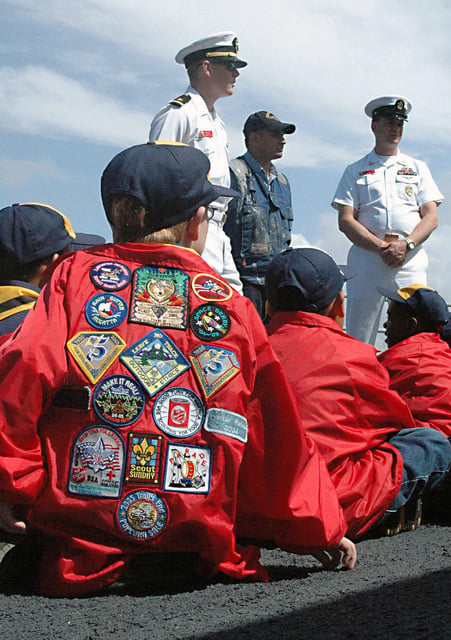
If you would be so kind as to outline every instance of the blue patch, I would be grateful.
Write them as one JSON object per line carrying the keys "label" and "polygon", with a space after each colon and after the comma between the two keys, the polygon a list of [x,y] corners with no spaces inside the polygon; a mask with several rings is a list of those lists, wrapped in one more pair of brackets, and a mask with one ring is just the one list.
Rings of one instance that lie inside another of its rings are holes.
{"label": "blue patch", "polygon": [[203,304],[194,309],[190,318],[190,325],[193,332],[198,338],[204,341],[212,341],[220,339],[226,336],[230,330],[231,324],[230,317],[228,313],[222,306],[214,304]]}
{"label": "blue patch", "polygon": [[131,274],[129,268],[125,265],[115,261],[106,261],[95,264],[90,271],[90,277],[92,282],[99,288],[108,291],[117,291],[126,287],[129,283],[131,279]]}
{"label": "blue patch", "polygon": [[193,391],[187,388],[179,387],[175,387],[165,391],[158,396],[153,407],[153,415],[155,423],[165,434],[179,438],[187,438],[198,432],[204,419],[205,411],[201,398]]}
{"label": "blue patch", "polygon": [[126,349],[121,356],[121,360],[145,388],[151,397],[191,367],[189,362],[171,339],[162,330],[155,329]]}
{"label": "blue patch", "polygon": [[121,352],[125,349],[126,343],[117,333],[113,332],[97,333],[79,332],[67,342],[66,346],[75,361],[91,382],[95,384],[105,373],[113,363]]}
{"label": "blue patch", "polygon": [[93,406],[98,416],[106,422],[119,427],[129,425],[137,421],[142,414],[145,406],[145,400],[144,393],[141,388],[135,380],[128,376],[122,375],[114,375],[103,379],[97,386],[93,395]]}
{"label": "blue patch", "polygon": [[154,434],[144,433],[129,433],[128,438],[128,454],[125,475],[125,482],[134,483],[158,485],[160,479],[162,442],[163,436]]}
{"label": "blue patch", "polygon": [[134,281],[130,311],[130,321],[159,327],[179,329],[186,329],[187,323],[187,315],[189,280],[189,276],[181,270],[155,266],[144,266],[134,271]]}
{"label": "blue patch", "polygon": [[208,494],[210,490],[212,458],[212,450],[208,447],[202,447],[180,444],[168,443],[165,469],[163,489],[167,491],[174,491],[184,493]]}
{"label": "blue patch", "polygon": [[228,382],[240,372],[240,366],[236,354],[232,351],[211,345],[200,345],[190,352],[189,358],[192,364],[195,375],[207,400]]}
{"label": "blue patch", "polygon": [[161,533],[167,524],[168,518],[168,509],[164,500],[153,492],[146,490],[137,490],[126,495],[120,502],[117,512],[117,522],[122,532],[129,537],[139,540],[147,540],[153,538]]}
{"label": "blue patch", "polygon": [[231,411],[219,408],[212,408],[207,411],[206,420],[204,426],[205,431],[216,433],[234,438],[244,443],[246,443],[248,439],[248,426],[247,419],[241,415]]}
{"label": "blue patch", "polygon": [[113,293],[99,293],[88,300],[85,309],[85,316],[88,322],[95,328],[106,330],[115,328],[119,325],[126,319],[128,312],[128,307],[125,301],[119,296]]}

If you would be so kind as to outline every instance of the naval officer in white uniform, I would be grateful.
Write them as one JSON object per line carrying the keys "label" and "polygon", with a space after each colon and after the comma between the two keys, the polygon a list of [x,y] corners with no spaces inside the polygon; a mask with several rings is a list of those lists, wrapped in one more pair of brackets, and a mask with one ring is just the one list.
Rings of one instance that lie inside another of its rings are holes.
{"label": "naval officer in white uniform", "polygon": [[[201,39],[181,49],[177,54],[175,60],[186,67],[190,83],[185,93],[171,101],[157,113],[150,126],[149,141],[162,140],[178,141],[198,148],[208,156],[211,164],[210,178],[213,183],[228,187],[230,183],[227,137],[224,124],[216,112],[215,102],[220,98],[232,95],[236,80],[239,75],[238,69],[248,64],[244,61],[238,58],[238,42],[235,34],[231,32],[222,32]],[[228,198],[220,198],[209,206],[209,226],[206,244],[202,257],[238,291],[242,293],[242,284],[232,256],[230,242],[223,230],[227,208]]]}
{"label": "naval officer in white uniform", "polygon": [[375,137],[375,147],[370,153],[346,168],[336,191],[332,204],[338,211],[338,227],[353,244],[348,255],[348,264],[357,274],[347,284],[346,332],[365,342],[375,344],[384,300],[377,287],[397,289],[416,283],[426,284],[427,256],[422,244],[438,225],[437,207],[443,198],[426,164],[400,152],[398,148],[411,106],[410,101],[398,96],[384,96],[370,101],[365,108],[365,114],[371,118],[371,128]]}

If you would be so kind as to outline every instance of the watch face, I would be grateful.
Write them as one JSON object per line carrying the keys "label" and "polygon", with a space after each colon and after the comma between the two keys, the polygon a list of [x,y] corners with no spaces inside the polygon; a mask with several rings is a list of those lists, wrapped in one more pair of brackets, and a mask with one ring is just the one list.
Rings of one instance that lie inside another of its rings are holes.
{"label": "watch face", "polygon": [[409,250],[413,250],[415,247],[416,246],[414,242],[412,241],[407,241],[407,246]]}

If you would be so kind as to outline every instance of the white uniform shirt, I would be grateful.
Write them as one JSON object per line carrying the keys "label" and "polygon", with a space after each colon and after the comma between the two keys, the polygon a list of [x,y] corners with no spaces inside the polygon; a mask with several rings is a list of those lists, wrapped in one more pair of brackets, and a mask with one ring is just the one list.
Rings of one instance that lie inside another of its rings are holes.
{"label": "white uniform shirt", "polygon": [[379,238],[383,238],[386,233],[398,234],[400,238],[406,238],[420,220],[419,209],[423,204],[434,201],[438,204],[443,200],[443,196],[436,185],[426,164],[400,152],[395,156],[378,156],[373,149],[369,154],[346,168],[337,188],[332,205],[336,210],[341,205],[348,205],[357,210],[357,220]]}

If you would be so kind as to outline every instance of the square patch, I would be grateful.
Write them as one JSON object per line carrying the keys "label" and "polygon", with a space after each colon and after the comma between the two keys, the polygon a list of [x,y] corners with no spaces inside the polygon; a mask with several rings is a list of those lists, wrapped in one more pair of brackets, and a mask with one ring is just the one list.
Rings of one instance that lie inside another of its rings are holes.
{"label": "square patch", "polygon": [[181,444],[168,443],[167,449],[163,489],[167,491],[173,491],[187,493],[207,494],[210,490],[211,474],[212,452],[211,448],[207,447],[200,447]]}

